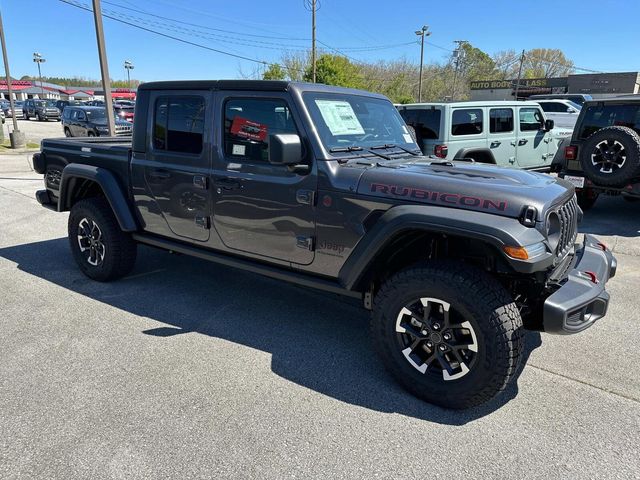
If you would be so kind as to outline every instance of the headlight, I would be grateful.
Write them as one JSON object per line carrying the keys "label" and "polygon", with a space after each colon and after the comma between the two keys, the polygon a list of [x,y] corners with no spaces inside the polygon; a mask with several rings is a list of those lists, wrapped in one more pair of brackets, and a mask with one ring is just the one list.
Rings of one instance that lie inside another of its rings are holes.
{"label": "headlight", "polygon": [[516,247],[508,246],[504,246],[503,250],[509,257],[520,260],[529,260],[534,259],[541,256],[547,252],[547,248],[544,242],[539,242],[534,244],[522,247],[520,246]]}

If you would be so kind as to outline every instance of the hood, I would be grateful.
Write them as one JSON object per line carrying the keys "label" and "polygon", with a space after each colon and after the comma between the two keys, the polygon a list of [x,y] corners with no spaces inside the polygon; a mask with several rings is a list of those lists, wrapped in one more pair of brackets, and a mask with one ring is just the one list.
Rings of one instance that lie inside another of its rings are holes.
{"label": "hood", "polygon": [[[91,120],[91,122],[96,126],[107,126],[107,121],[106,117],[101,119]],[[121,127],[126,127],[131,126],[131,123],[116,118],[115,123],[116,127],[120,126]]]}
{"label": "hood", "polygon": [[520,216],[524,206],[532,206],[537,209],[539,222],[544,218],[544,213],[550,207],[568,201],[574,194],[573,186],[563,180],[547,175],[515,169],[463,162],[456,162],[445,164],[423,157],[422,160],[405,163],[388,162],[370,166],[360,178],[357,190],[359,194],[379,197],[394,198],[417,203],[433,204],[452,208],[472,210],[516,218]]}

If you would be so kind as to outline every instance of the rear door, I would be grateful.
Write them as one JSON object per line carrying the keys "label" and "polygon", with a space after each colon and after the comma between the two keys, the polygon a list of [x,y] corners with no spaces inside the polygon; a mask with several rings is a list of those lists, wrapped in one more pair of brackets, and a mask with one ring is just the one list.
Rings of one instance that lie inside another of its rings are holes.
{"label": "rear door", "polygon": [[516,161],[516,136],[514,117],[514,107],[489,108],[489,137],[488,141],[490,150],[495,158],[497,165],[504,166],[513,166]]}
{"label": "rear door", "polygon": [[136,206],[147,231],[183,240],[202,242],[208,240],[211,226],[210,155],[209,144],[212,119],[209,113],[211,96],[209,91],[153,91],[150,96],[147,132],[152,132],[147,139],[148,143],[146,153],[132,152],[132,181]]}
{"label": "rear door", "polygon": [[548,144],[551,139],[549,133],[544,130],[544,116],[540,107],[530,106],[517,107],[518,113],[518,134],[516,142],[516,157],[518,165],[522,168],[536,168],[543,167],[551,162],[548,161]]}

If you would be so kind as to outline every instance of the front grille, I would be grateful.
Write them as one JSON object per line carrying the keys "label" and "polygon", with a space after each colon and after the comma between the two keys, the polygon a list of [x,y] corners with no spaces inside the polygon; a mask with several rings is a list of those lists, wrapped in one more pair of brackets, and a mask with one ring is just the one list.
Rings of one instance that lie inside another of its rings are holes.
{"label": "front grille", "polygon": [[578,215],[579,209],[575,195],[569,201],[557,209],[556,212],[560,221],[560,236],[556,252],[558,257],[561,258],[567,254],[573,246],[577,236]]}

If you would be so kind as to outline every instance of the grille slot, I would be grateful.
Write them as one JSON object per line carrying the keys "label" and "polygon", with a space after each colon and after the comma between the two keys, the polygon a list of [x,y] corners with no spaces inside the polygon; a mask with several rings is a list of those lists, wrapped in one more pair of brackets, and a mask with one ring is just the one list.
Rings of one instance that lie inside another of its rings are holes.
{"label": "grille slot", "polygon": [[578,212],[578,207],[575,195],[568,202],[558,208],[556,212],[560,221],[560,237],[556,252],[557,257],[562,258],[569,252],[575,241],[577,236]]}

